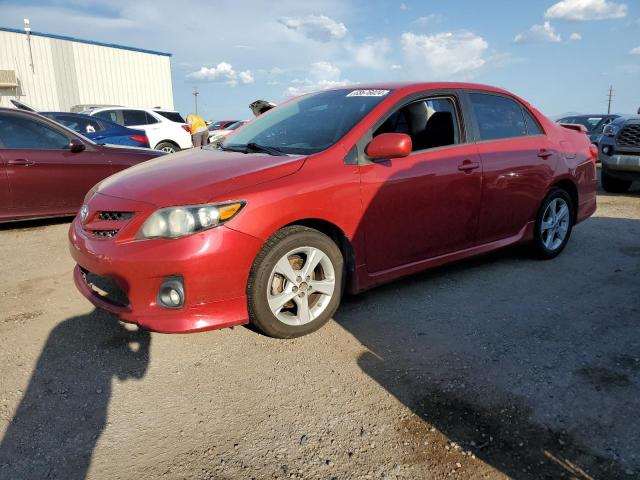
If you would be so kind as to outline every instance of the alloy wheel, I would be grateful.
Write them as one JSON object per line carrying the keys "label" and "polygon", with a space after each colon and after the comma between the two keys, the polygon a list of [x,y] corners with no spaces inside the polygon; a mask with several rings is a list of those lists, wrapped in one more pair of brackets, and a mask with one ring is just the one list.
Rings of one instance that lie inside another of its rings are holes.
{"label": "alloy wheel", "polygon": [[562,198],[557,197],[550,202],[544,212],[540,229],[541,239],[543,244],[548,250],[553,251],[559,248],[566,238],[570,223],[570,210],[566,201]]}
{"label": "alloy wheel", "polygon": [[288,325],[297,326],[304,325],[313,321],[326,309],[335,293],[336,286],[335,269],[328,255],[318,248],[312,247],[301,247],[290,251],[278,260],[269,277],[267,296],[268,304],[271,311],[278,320]]}

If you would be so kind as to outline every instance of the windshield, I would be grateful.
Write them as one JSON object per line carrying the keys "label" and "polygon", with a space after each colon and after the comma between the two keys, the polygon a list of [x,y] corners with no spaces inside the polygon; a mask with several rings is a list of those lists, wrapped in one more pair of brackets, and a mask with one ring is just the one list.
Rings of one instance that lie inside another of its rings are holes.
{"label": "windshield", "polygon": [[252,144],[274,148],[286,154],[310,154],[322,151],[333,145],[358,123],[367,114],[387,96],[390,90],[367,90],[341,89],[312,94],[296,99],[286,104],[268,111],[246,125],[223,143],[222,148],[242,147]]}
{"label": "windshield", "polygon": [[245,122],[241,121],[238,121],[226,127],[226,130],[235,130],[243,125],[244,125]]}

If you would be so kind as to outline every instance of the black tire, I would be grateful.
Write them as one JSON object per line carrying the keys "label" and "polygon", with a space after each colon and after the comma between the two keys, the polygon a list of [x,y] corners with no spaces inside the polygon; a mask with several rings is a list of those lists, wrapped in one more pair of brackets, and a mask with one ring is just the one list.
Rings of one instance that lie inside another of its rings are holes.
{"label": "black tire", "polygon": [[168,153],[173,153],[178,152],[182,149],[172,142],[167,141],[163,141],[156,145],[154,149],[164,151]]}
{"label": "black tire", "polygon": [[611,193],[623,193],[627,191],[631,187],[632,181],[629,180],[619,179],[612,177],[603,169],[601,172],[601,183],[604,190]]}
{"label": "black tire", "polygon": [[[575,208],[573,200],[566,190],[559,188],[553,188],[544,199],[536,217],[533,244],[535,253],[537,257],[544,260],[554,258],[562,252],[569,240],[575,220]],[[558,198],[562,199],[568,207],[569,211],[568,229],[564,238],[560,244],[553,248],[549,248],[545,245],[542,227],[543,220],[549,204]]]}
{"label": "black tire", "polygon": [[[269,336],[276,338],[293,338],[308,334],[322,327],[335,313],[340,303],[342,290],[344,262],[342,254],[335,242],[328,236],[316,230],[301,226],[290,226],[277,231],[265,244],[256,258],[251,270],[247,286],[248,307],[250,322],[259,330]],[[289,325],[278,319],[269,307],[267,293],[272,286],[270,282],[272,273],[278,261],[289,252],[301,247],[311,247],[321,250],[329,259],[334,269],[335,287],[334,292],[328,304],[316,318],[303,325]]]}

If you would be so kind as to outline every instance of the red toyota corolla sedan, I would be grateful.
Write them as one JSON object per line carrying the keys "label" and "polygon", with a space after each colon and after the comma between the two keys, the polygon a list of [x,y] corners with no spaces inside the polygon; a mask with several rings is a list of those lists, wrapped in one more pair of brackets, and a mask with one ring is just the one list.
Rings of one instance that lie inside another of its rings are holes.
{"label": "red toyota corolla sedan", "polygon": [[463,83],[373,84],[325,91],[296,98],[256,118],[223,144],[221,150],[196,149],[147,162],[106,179],[90,191],[70,230],[70,251],[77,264],[74,275],[77,287],[93,304],[115,313],[125,320],[159,332],[190,332],[231,326],[251,322],[267,335],[284,338],[299,336],[316,330],[334,315],[344,291],[358,292],[405,275],[521,242],[529,242],[542,259],[554,257],[566,246],[573,226],[596,211],[596,153],[583,131],[553,123],[521,99],[499,88]]}

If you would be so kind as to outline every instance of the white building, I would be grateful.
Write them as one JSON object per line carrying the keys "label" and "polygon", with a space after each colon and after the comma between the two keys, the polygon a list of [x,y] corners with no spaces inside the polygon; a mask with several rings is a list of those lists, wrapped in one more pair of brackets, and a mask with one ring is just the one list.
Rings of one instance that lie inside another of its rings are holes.
{"label": "white building", "polygon": [[9,99],[17,99],[41,111],[76,111],[87,105],[117,105],[136,107],[174,109],[170,59],[172,54],[61,36],[0,27],[0,106],[11,106]]}

